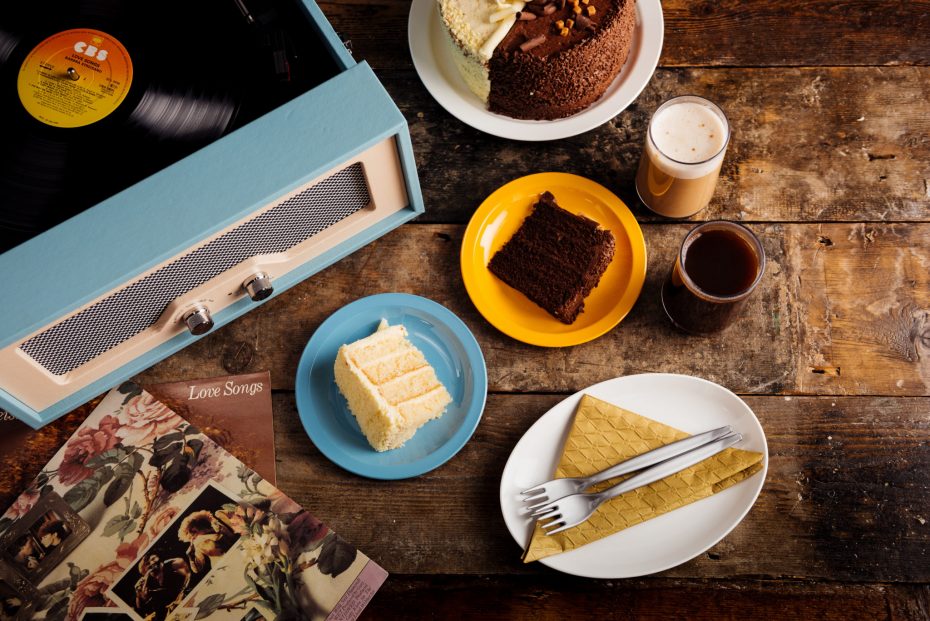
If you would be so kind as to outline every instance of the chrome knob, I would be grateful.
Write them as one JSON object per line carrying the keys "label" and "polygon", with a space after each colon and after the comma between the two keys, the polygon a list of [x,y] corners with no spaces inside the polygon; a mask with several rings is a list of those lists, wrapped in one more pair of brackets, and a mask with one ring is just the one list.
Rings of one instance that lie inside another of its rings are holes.
{"label": "chrome knob", "polygon": [[214,322],[208,308],[202,305],[198,305],[186,313],[182,319],[191,334],[197,336],[202,335],[210,331],[214,326]]}
{"label": "chrome knob", "polygon": [[269,275],[263,272],[257,272],[248,279],[243,285],[250,298],[254,301],[261,301],[268,298],[273,293],[274,289]]}

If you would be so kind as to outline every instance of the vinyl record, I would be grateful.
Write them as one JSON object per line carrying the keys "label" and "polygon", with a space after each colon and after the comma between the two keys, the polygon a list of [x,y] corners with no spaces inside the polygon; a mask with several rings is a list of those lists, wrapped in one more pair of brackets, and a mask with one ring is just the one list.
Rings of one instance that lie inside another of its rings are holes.
{"label": "vinyl record", "polygon": [[0,128],[5,144],[0,156],[0,253],[31,238],[158,171],[333,76],[337,70],[294,0],[164,0],[155,4],[131,0],[54,0],[41,3],[14,3],[0,14]]}
{"label": "vinyl record", "polygon": [[[195,9],[184,9],[180,3],[162,2],[156,14],[143,14],[137,2],[110,0],[87,0],[75,3],[56,3],[42,21],[26,7],[9,16],[11,26],[0,25],[0,110],[7,146],[0,155],[0,252],[10,248],[140,180],[227,133],[236,119],[244,84],[238,83],[221,54],[224,36],[241,36],[234,28],[223,29],[223,19],[244,21],[231,3],[214,1],[197,2]],[[214,29],[202,26],[210,23],[207,13],[212,5]],[[186,20],[175,20],[179,12],[193,18]]]}
{"label": "vinyl record", "polygon": [[20,36],[3,28],[0,28],[0,71],[5,66],[20,42]]}

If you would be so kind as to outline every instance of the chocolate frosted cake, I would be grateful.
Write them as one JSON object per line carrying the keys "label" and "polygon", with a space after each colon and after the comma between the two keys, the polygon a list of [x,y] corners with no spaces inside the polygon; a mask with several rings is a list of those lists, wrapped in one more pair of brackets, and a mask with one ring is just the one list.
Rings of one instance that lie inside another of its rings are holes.
{"label": "chocolate frosted cake", "polygon": [[438,0],[445,33],[458,69],[472,91],[483,100],[491,111],[521,119],[555,119],[575,114],[598,100],[620,72],[629,54],[635,23],[635,0],[535,0],[529,3],[518,0]]}
{"label": "chocolate frosted cake", "polygon": [[488,267],[493,274],[564,323],[572,324],[584,308],[584,300],[598,284],[614,255],[615,243],[613,235],[588,218],[570,213],[558,205],[550,192],[544,192],[530,214],[514,235],[492,258]]}

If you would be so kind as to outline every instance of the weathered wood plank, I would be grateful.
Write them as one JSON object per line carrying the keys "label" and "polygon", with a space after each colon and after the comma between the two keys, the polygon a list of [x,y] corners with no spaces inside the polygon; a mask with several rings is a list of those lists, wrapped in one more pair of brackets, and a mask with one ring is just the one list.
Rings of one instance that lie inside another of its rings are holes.
{"label": "weathered wood plank", "polygon": [[699,94],[723,106],[734,130],[716,193],[708,208],[693,218],[757,221],[930,221],[930,120],[926,103],[930,93],[930,68],[725,69],[659,70],[633,105],[602,127],[570,139],[544,143],[524,143],[491,137],[464,125],[441,109],[409,70],[381,75],[409,121],[427,208],[423,221],[465,223],[484,198],[504,183],[527,174],[549,171],[571,172],[596,180],[617,194],[643,221],[659,220],[638,202],[633,183],[650,114],[665,100],[679,94]]}
{"label": "weathered wood plank", "polygon": [[[664,66],[736,66],[873,65],[930,64],[930,49],[925,34],[930,26],[930,4],[926,0],[853,2],[848,0],[817,0],[800,3],[782,3],[769,0],[737,0],[711,1],[667,0],[662,3],[665,22],[665,38],[660,64]],[[406,38],[409,4],[408,0],[353,0],[321,3],[321,7],[341,36],[352,41],[357,58],[366,59],[376,68],[394,68],[406,66],[409,61]]]}
{"label": "weathered wood plank", "polygon": [[[741,525],[717,545],[697,559],[662,574],[667,577],[702,578],[766,577],[866,581],[930,581],[930,486],[924,467],[930,458],[930,398],[819,397],[746,397],[767,431],[771,468],[758,502]],[[498,504],[499,476],[513,446],[532,423],[563,397],[539,395],[492,395],[477,433],[460,453],[443,467],[413,480],[393,482],[372,481],[346,473],[324,458],[306,437],[288,393],[275,397],[278,482],[284,491],[309,508],[393,573],[422,574],[530,574],[537,577],[552,575],[548,568],[520,563],[520,551],[503,524]]]}
{"label": "weathered wood plank", "polygon": [[[930,398],[823,397],[746,397],[767,431],[771,459],[769,475],[759,501],[741,525],[722,542],[697,559],[667,572],[665,576],[691,578],[763,577],[869,581],[930,581],[930,487],[924,467],[930,458]],[[500,473],[515,443],[532,423],[563,397],[556,395],[492,395],[479,429],[464,449],[446,465],[417,479],[394,482],[371,481],[348,474],[324,458],[307,438],[297,416],[292,393],[277,393],[274,399],[279,486],[392,572],[414,574],[527,574],[538,577],[552,575],[544,566],[521,564],[518,549],[504,527],[497,502]],[[0,474],[0,505],[5,507],[50,458],[84,414],[82,410],[29,436],[15,455],[5,456],[8,466]]]}
{"label": "weathered wood plank", "polygon": [[211,336],[142,374],[140,381],[153,383],[173,378],[271,369],[274,388],[291,389],[301,351],[317,326],[335,310],[362,296],[388,291],[403,291],[425,296],[448,306],[470,326],[481,344],[487,362],[491,391],[526,391],[559,392],[574,391],[597,381],[625,374],[647,371],[669,371],[702,375],[742,392],[777,392],[792,385],[796,342],[788,306],[793,293],[784,266],[786,231],[779,225],[760,227],[769,257],[769,270],[762,291],[748,304],[744,321],[729,334],[708,339],[692,338],[673,330],[660,307],[659,290],[689,225],[647,226],[645,230],[650,264],[646,286],[635,308],[619,328],[590,343],[560,350],[524,345],[499,332],[482,318],[466,295],[459,271],[459,255],[463,226],[415,225],[399,229]]}
{"label": "weathered wood plank", "polygon": [[335,310],[362,296],[388,291],[405,291],[429,297],[449,307],[467,323],[478,339],[487,360],[491,392],[571,392],[614,376],[650,371],[678,372],[706,377],[741,393],[788,393],[930,395],[930,357],[927,353],[930,305],[930,225],[754,225],[769,255],[767,273],[740,321],[719,336],[693,337],[674,331],[660,308],[659,289],[689,224],[645,224],[649,263],[647,281],[637,305],[619,327],[591,343],[563,349],[539,348],[516,342],[490,326],[470,303],[459,275],[459,253],[463,226],[411,225],[399,229],[223,329],[142,374],[139,380],[150,383],[202,376],[271,369],[275,388],[291,389],[301,350],[318,325]]}
{"label": "weathered wood plank", "polygon": [[907,225],[875,226],[869,224],[847,225],[825,225],[808,232],[789,247],[796,257],[788,263],[801,267],[796,273],[803,295],[793,301],[792,310],[804,334],[797,372],[799,391],[803,393],[927,394],[930,389],[930,230]]}
{"label": "weathered wood plank", "polygon": [[789,621],[847,621],[851,619],[867,619],[871,621],[923,621],[930,616],[930,590],[927,586],[811,584],[802,582],[762,581],[725,582],[659,579],[604,581],[576,579],[569,576],[496,577],[421,577],[392,574],[361,618],[365,620],[394,619],[399,621],[433,619],[457,619],[562,621],[566,619],[593,619],[609,621],[687,619],[691,621],[741,621],[747,619]]}
{"label": "weathered wood plank", "polygon": [[930,24],[930,5],[926,2],[866,2],[828,0],[788,3],[766,0],[743,1],[739,0],[710,1],[668,0],[662,3],[667,28],[661,64],[690,65],[875,65],[930,64],[930,47],[922,34]]}

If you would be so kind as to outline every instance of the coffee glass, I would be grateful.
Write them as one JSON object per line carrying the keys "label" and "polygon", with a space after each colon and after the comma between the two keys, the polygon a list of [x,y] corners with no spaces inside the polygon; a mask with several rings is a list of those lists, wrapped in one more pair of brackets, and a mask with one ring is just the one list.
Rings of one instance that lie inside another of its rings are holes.
{"label": "coffee glass", "polygon": [[724,329],[737,318],[747,299],[758,285],[764,273],[766,260],[764,250],[758,238],[746,227],[731,222],[713,221],[698,225],[687,234],[681,245],[678,256],[661,290],[661,301],[666,314],[677,328],[696,334],[710,334]]}
{"label": "coffee glass", "polygon": [[692,216],[707,206],[714,192],[730,136],[729,124],[725,114],[717,105],[701,97],[688,95],[673,98],[662,104],[653,115],[650,121],[635,183],[640,200],[652,211],[665,217],[682,218]]}

